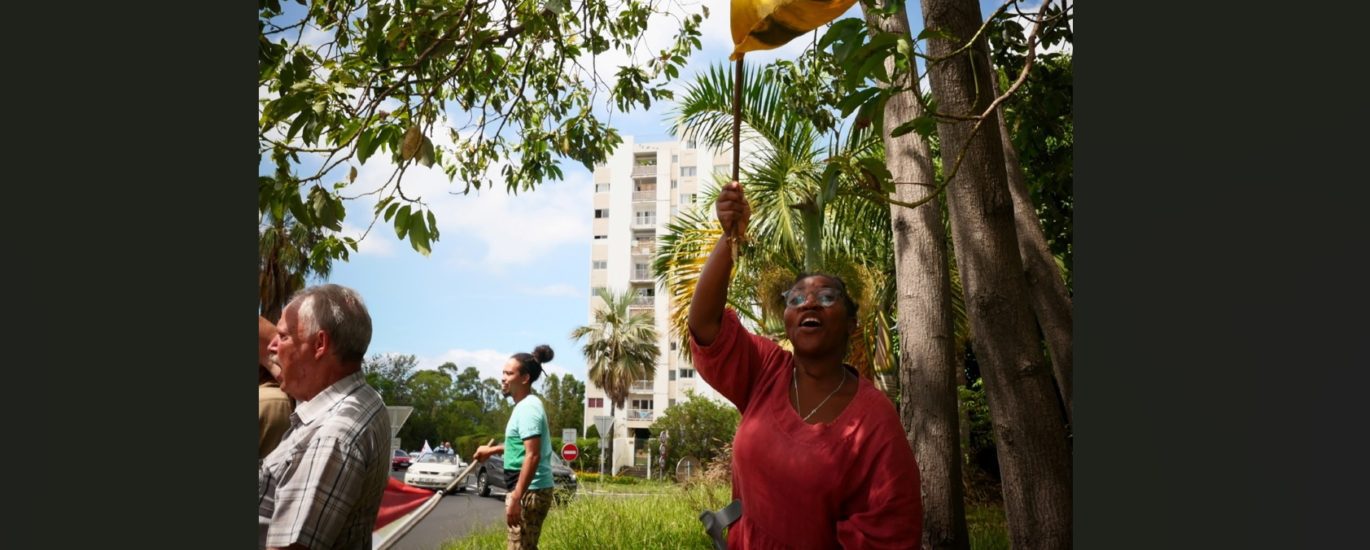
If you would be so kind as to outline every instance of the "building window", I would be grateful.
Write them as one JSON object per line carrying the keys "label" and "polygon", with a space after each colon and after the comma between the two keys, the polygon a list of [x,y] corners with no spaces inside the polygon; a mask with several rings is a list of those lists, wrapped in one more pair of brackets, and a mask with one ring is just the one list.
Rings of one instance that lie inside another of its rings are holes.
{"label": "building window", "polygon": [[677,372],[674,370],[670,370],[669,373],[669,381],[675,381],[676,379]]}
{"label": "building window", "polygon": [[651,278],[651,273],[648,264],[643,262],[636,262],[633,275],[635,280],[643,280]]}
{"label": "building window", "polygon": [[672,398],[670,398],[668,403],[668,407],[674,406],[676,403],[676,399]]}
{"label": "building window", "polygon": [[682,368],[680,371],[680,378],[695,378],[695,370],[693,369]]}
{"label": "building window", "polygon": [[677,154],[673,154],[672,157],[672,161],[671,159],[672,164],[678,164],[679,162],[679,155]]}
{"label": "building window", "polygon": [[672,351],[676,351],[678,347],[677,341],[672,340],[670,343],[670,350]]}
{"label": "building window", "polygon": [[693,205],[695,201],[696,195],[695,193],[682,193],[679,197],[680,204],[689,205]]}
{"label": "building window", "polygon": [[607,235],[594,235],[593,238],[595,240],[602,240],[607,239]]}
{"label": "building window", "polygon": [[655,225],[655,211],[639,211],[635,213],[635,225]]}
{"label": "building window", "polygon": [[680,169],[680,177],[692,177],[696,176],[696,167],[692,166],[682,166]]}
{"label": "building window", "polygon": [[592,269],[607,269],[607,260],[593,260],[592,263]]}
{"label": "building window", "polygon": [[689,149],[695,149],[696,147],[696,140],[692,139],[691,139],[686,142],[686,148]]}
{"label": "building window", "polygon": [[670,185],[672,189],[676,189],[678,186],[678,181],[674,179],[671,180],[671,185]]}
{"label": "building window", "polygon": [[609,183],[601,183],[596,185],[595,190],[596,193],[604,193],[609,191]]}
{"label": "building window", "polygon": [[587,408],[603,408],[603,398],[588,398]]}
{"label": "building window", "polygon": [[641,410],[653,410],[653,399],[632,399],[631,402],[631,408]]}
{"label": "building window", "polygon": [[594,209],[594,216],[596,219],[607,218],[609,217],[609,209],[605,208],[606,209]]}
{"label": "building window", "polygon": [[591,287],[591,295],[593,296],[598,295],[602,292],[606,290],[606,287]]}

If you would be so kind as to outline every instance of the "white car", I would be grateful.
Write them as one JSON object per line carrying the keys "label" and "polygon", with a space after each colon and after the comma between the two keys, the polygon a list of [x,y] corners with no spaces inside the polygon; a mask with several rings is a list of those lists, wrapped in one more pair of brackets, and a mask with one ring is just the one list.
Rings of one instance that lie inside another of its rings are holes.
{"label": "white car", "polygon": [[[456,454],[426,453],[410,466],[405,475],[404,483],[414,486],[438,490],[445,490],[468,465],[460,460]],[[464,490],[466,484],[462,483],[453,488],[454,493]]]}

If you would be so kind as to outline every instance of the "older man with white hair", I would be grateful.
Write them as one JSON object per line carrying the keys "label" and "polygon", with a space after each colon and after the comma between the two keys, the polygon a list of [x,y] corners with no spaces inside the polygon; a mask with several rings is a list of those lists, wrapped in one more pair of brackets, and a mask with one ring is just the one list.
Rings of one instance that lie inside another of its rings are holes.
{"label": "older man with white hair", "polygon": [[282,391],[297,401],[290,428],[276,448],[259,465],[259,548],[327,548],[370,549],[373,529],[390,469],[390,419],[380,395],[367,384],[360,365],[371,339],[371,319],[363,301],[354,290],[331,283],[301,290],[284,309],[269,349]]}

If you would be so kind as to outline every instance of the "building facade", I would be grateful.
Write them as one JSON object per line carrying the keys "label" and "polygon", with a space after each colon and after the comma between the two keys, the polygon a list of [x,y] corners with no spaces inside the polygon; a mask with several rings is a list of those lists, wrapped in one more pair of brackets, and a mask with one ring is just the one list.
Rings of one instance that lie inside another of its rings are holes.
{"label": "building facade", "polygon": [[731,151],[714,151],[697,145],[691,140],[664,142],[636,143],[632,136],[625,136],[622,144],[603,165],[596,165],[593,175],[594,186],[589,308],[587,313],[590,323],[603,301],[596,295],[602,288],[617,293],[630,288],[638,297],[631,311],[650,314],[654,320],[661,352],[653,379],[634,382],[622,408],[614,411],[604,391],[587,380],[584,429],[595,425],[595,417],[612,415],[615,447],[612,465],[606,458],[605,473],[643,462],[650,427],[667,407],[686,398],[686,391],[721,400],[719,394],[698,377],[691,363],[681,355],[681,348],[689,343],[676,340],[669,327],[670,295],[656,280],[651,268],[659,242],[675,213],[690,208],[703,197],[701,191],[715,185],[715,173],[726,179],[731,170]]}

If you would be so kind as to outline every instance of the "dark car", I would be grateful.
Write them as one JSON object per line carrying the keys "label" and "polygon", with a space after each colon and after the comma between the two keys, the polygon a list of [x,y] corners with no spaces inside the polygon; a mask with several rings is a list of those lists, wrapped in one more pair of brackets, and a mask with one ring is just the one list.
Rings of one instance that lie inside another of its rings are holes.
{"label": "dark car", "polygon": [[[508,487],[504,474],[503,455],[496,454],[491,456],[479,466],[476,475],[476,486],[481,496],[489,496],[492,485],[504,488]],[[578,486],[577,477],[575,473],[559,455],[553,454],[551,463],[554,482],[555,497],[558,502],[564,502],[574,495]]]}
{"label": "dark car", "polygon": [[392,471],[396,471],[409,468],[411,461],[409,454],[401,450],[395,450],[392,459]]}

